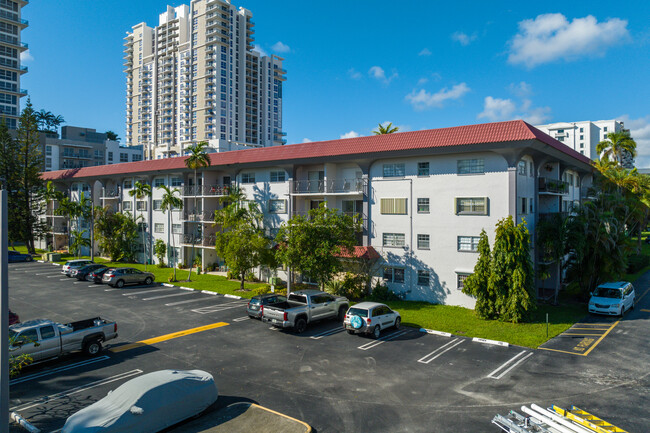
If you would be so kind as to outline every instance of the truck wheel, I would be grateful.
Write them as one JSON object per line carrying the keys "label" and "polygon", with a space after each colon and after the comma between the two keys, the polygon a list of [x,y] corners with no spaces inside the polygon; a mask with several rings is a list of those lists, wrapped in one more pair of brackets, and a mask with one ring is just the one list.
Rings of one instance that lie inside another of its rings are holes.
{"label": "truck wheel", "polygon": [[340,307],[338,312],[338,316],[337,317],[338,321],[343,322],[345,318],[346,310],[346,308],[344,307]]}
{"label": "truck wheel", "polygon": [[394,324],[394,328],[397,330],[399,330],[401,323],[401,318],[399,317],[397,317]]}
{"label": "truck wheel", "polygon": [[379,325],[376,325],[373,330],[373,337],[376,339],[380,338],[381,330]]}
{"label": "truck wheel", "polygon": [[123,288],[124,286],[124,281],[122,280],[118,280],[115,285],[118,288]]}
{"label": "truck wheel", "polygon": [[91,356],[95,356],[100,353],[102,349],[102,345],[100,341],[96,340],[94,341],[88,342],[84,347],[84,351],[87,355]]}
{"label": "truck wheel", "polygon": [[298,320],[297,318],[294,328],[296,333],[300,334],[306,330],[307,324],[306,320],[303,318],[299,318]]}
{"label": "truck wheel", "polygon": [[355,333],[355,332],[351,330],[347,330],[347,333],[350,335],[354,335]]}
{"label": "truck wheel", "polygon": [[144,282],[145,285],[149,285],[152,284],[152,281],[151,277],[147,277]]}

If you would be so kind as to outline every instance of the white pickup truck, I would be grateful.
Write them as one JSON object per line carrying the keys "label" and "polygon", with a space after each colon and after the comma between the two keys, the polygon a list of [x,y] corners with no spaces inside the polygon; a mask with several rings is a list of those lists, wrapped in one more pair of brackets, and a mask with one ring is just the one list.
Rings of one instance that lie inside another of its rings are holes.
{"label": "white pickup truck", "polygon": [[287,301],[282,303],[271,306],[265,306],[263,313],[262,320],[276,327],[285,328],[292,328],[296,333],[300,333],[304,332],[308,324],[315,321],[327,319],[337,319],[342,322],[349,307],[349,300],[344,297],[334,296],[328,293],[316,290],[300,290],[289,294]]}
{"label": "white pickup truck", "polygon": [[73,351],[82,350],[88,355],[93,356],[101,352],[103,342],[113,339],[117,337],[117,324],[98,317],[65,324],[62,324],[43,319],[38,319],[16,324],[9,327],[10,355],[15,356],[26,354],[32,357],[33,362],[37,362],[66,354]]}

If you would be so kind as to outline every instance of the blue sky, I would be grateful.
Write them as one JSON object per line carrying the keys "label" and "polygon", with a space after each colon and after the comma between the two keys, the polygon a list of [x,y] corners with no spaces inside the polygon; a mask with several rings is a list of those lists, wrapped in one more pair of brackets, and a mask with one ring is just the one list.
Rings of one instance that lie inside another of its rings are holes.
{"label": "blue sky", "polygon": [[[623,118],[639,145],[638,166],[650,166],[650,2],[582,2],[457,2],[360,0],[345,2],[242,0],[234,3],[252,10],[256,42],[263,51],[283,56],[288,72],[284,90],[284,126],[289,144],[369,134],[381,122],[391,121],[403,130],[416,130],[521,118],[536,123]],[[34,1],[23,8],[23,18],[31,21],[22,38],[31,47],[23,62],[30,68],[20,84],[29,91],[33,105],[64,116],[68,124],[115,131],[124,138],[125,110],[125,75],[122,71],[122,39],[134,24],[144,21],[153,27],[168,3],[174,7],[187,2],[150,0],[101,2],[61,0],[56,2]]]}

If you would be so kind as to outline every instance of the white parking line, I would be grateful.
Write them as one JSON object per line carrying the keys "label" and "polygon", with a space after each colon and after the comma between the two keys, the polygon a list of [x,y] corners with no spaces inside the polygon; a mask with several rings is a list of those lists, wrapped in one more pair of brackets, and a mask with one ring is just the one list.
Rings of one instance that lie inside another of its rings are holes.
{"label": "white parking line", "polygon": [[100,285],[94,284],[92,285],[87,286],[89,287],[97,287]]}
{"label": "white parking line", "polygon": [[83,366],[110,359],[109,356],[104,355],[99,357],[88,360],[75,363],[60,367],[26,376],[11,380],[9,385],[14,385],[36,379],[56,373],[72,369],[78,368]]}
{"label": "white parking line", "polygon": [[[36,273],[33,275],[39,275],[37,276],[45,275],[49,275],[53,273],[51,272],[47,272],[45,273]],[[56,276],[60,275],[60,273],[56,273],[58,274]]]}
{"label": "white parking line", "polygon": [[163,288],[165,289],[158,288],[156,289],[149,290],[137,292],[123,293],[123,297],[124,296],[136,295],[143,294],[156,292],[173,290],[175,289]]}
{"label": "white parking line", "polygon": [[[497,379],[497,380],[503,377],[509,372],[528,358],[533,355],[533,352],[529,352],[528,354],[524,356],[516,362],[516,360],[528,351],[524,350],[500,366],[492,372],[487,376],[488,378]],[[515,363],[508,368],[502,372],[497,377],[496,375],[498,372],[507,367],[514,362]]]}
{"label": "white parking line", "polygon": [[60,279],[60,281],[69,281],[70,279],[71,278],[68,277]]}
{"label": "white parking line", "polygon": [[184,293],[179,293],[164,295],[146,298],[141,299],[144,301],[146,301],[160,299],[165,298],[190,295],[193,293],[189,292],[182,292]]}
{"label": "white parking line", "polygon": [[345,330],[341,327],[336,327],[338,328],[331,329],[320,333],[310,337],[312,339],[318,340],[326,336],[328,336],[336,334]]}
{"label": "white parking line", "polygon": [[240,308],[246,306],[247,302],[236,301],[230,303],[214,305],[191,310],[193,312],[200,314],[205,314],[218,312],[234,308]]}
{"label": "white parking line", "polygon": [[24,411],[44,403],[48,403],[63,398],[97,387],[117,381],[141,374],[144,371],[139,369],[135,369],[130,371],[112,376],[108,378],[93,382],[86,385],[73,388],[67,391],[40,398],[24,404],[10,408],[11,411]]}
{"label": "white parking line", "polygon": [[434,360],[443,354],[457,346],[461,344],[465,341],[458,338],[456,338],[430,353],[426,355],[417,361],[421,363],[427,364]]}
{"label": "white parking line", "polygon": [[[211,297],[197,297],[199,298],[182,301],[171,303],[163,304],[166,306],[173,306],[190,303],[192,302],[203,301],[207,300],[212,301],[215,299]],[[190,292],[193,293],[201,293],[199,292]]]}
{"label": "white parking line", "polygon": [[358,347],[358,349],[364,350],[368,350],[377,346],[384,343],[384,342],[392,340],[409,332],[405,330],[403,331],[398,331],[384,337],[378,339],[371,342]]}
{"label": "white parking line", "polygon": [[59,277],[63,274],[58,274],[56,275],[52,275],[45,277],[48,278],[52,278]]}
{"label": "white parking line", "polygon": [[110,291],[112,291],[119,290],[121,289],[110,288],[108,289],[103,290],[107,292]]}
{"label": "white parking line", "polygon": [[249,316],[246,316],[242,317],[235,319],[231,320],[234,322],[239,322],[249,320]]}

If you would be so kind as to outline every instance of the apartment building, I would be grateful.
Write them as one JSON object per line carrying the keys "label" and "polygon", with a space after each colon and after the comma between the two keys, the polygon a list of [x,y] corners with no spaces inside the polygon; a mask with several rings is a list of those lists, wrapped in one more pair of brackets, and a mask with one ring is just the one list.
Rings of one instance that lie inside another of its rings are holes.
{"label": "apartment building", "polygon": [[286,144],[282,127],[282,89],[286,72],[282,67],[283,59],[277,56],[262,56],[253,49],[255,23],[249,10],[235,7],[229,0],[192,0],[189,6],[168,7],[159,17],[159,25],[151,28],[145,23],[136,24],[125,38],[125,72],[127,76],[126,125],[126,145],[143,145],[145,159],[157,159],[184,155],[187,147],[197,142],[206,141],[215,152],[254,147],[265,147]]}
{"label": "apartment building", "polygon": [[[91,192],[94,204],[145,217],[150,228],[147,250],[157,238],[169,243],[181,262],[189,263],[192,245],[204,264],[224,264],[214,250],[215,233],[219,228],[213,226],[213,214],[231,184],[242,187],[249,199],[258,203],[264,215],[264,227],[273,236],[283,222],[323,203],[330,208],[357,215],[362,220],[362,231],[359,235],[359,251],[381,255],[382,270],[379,275],[392,290],[408,299],[473,307],[473,299],[461,293],[465,278],[473,271],[477,256],[477,243],[483,228],[494,241],[494,227],[499,220],[510,215],[518,222],[525,221],[532,235],[537,221],[552,213],[562,212],[581,200],[587,187],[591,185],[593,169],[588,158],[522,121],[505,122],[375,136],[212,154],[212,166],[200,172],[197,182],[181,158],[147,161],[86,169],[44,173],[43,177],[70,194],[85,188]],[[161,193],[158,184],[177,188],[184,200],[184,209],[173,211],[171,217],[160,210]],[[138,180],[154,186],[152,198],[138,200],[128,194]],[[56,233],[65,221],[53,219]],[[537,258],[533,236],[532,257]],[[281,270],[276,271],[281,278],[287,278]],[[555,274],[546,284],[551,288]],[[49,213],[55,204],[48,204]]]}
{"label": "apartment building", "polygon": [[142,161],[142,146],[121,146],[119,142],[107,139],[107,133],[101,133],[92,128],[65,126],[61,128],[61,138],[55,132],[41,132],[39,138],[44,158],[44,171],[52,171],[64,169],[73,169],[126,162]]}
{"label": "apartment building", "polygon": [[21,53],[28,49],[28,45],[21,41],[21,33],[28,25],[28,21],[21,18],[22,7],[28,4],[28,0],[0,0],[0,116],[4,118],[8,127],[12,129],[16,129],[20,113],[20,98],[27,95],[27,91],[20,88],[20,77],[29,70],[26,66],[21,66]]}
{"label": "apartment building", "polygon": [[[588,121],[572,122],[561,122],[535,126],[540,130],[548,134],[578,152],[588,157],[593,160],[598,160],[600,156],[596,150],[597,144],[601,141],[606,140],[608,132],[620,132],[624,130],[624,122],[619,121],[613,120]],[[631,154],[626,154],[621,162],[622,166],[628,168],[634,168],[634,158]]]}

